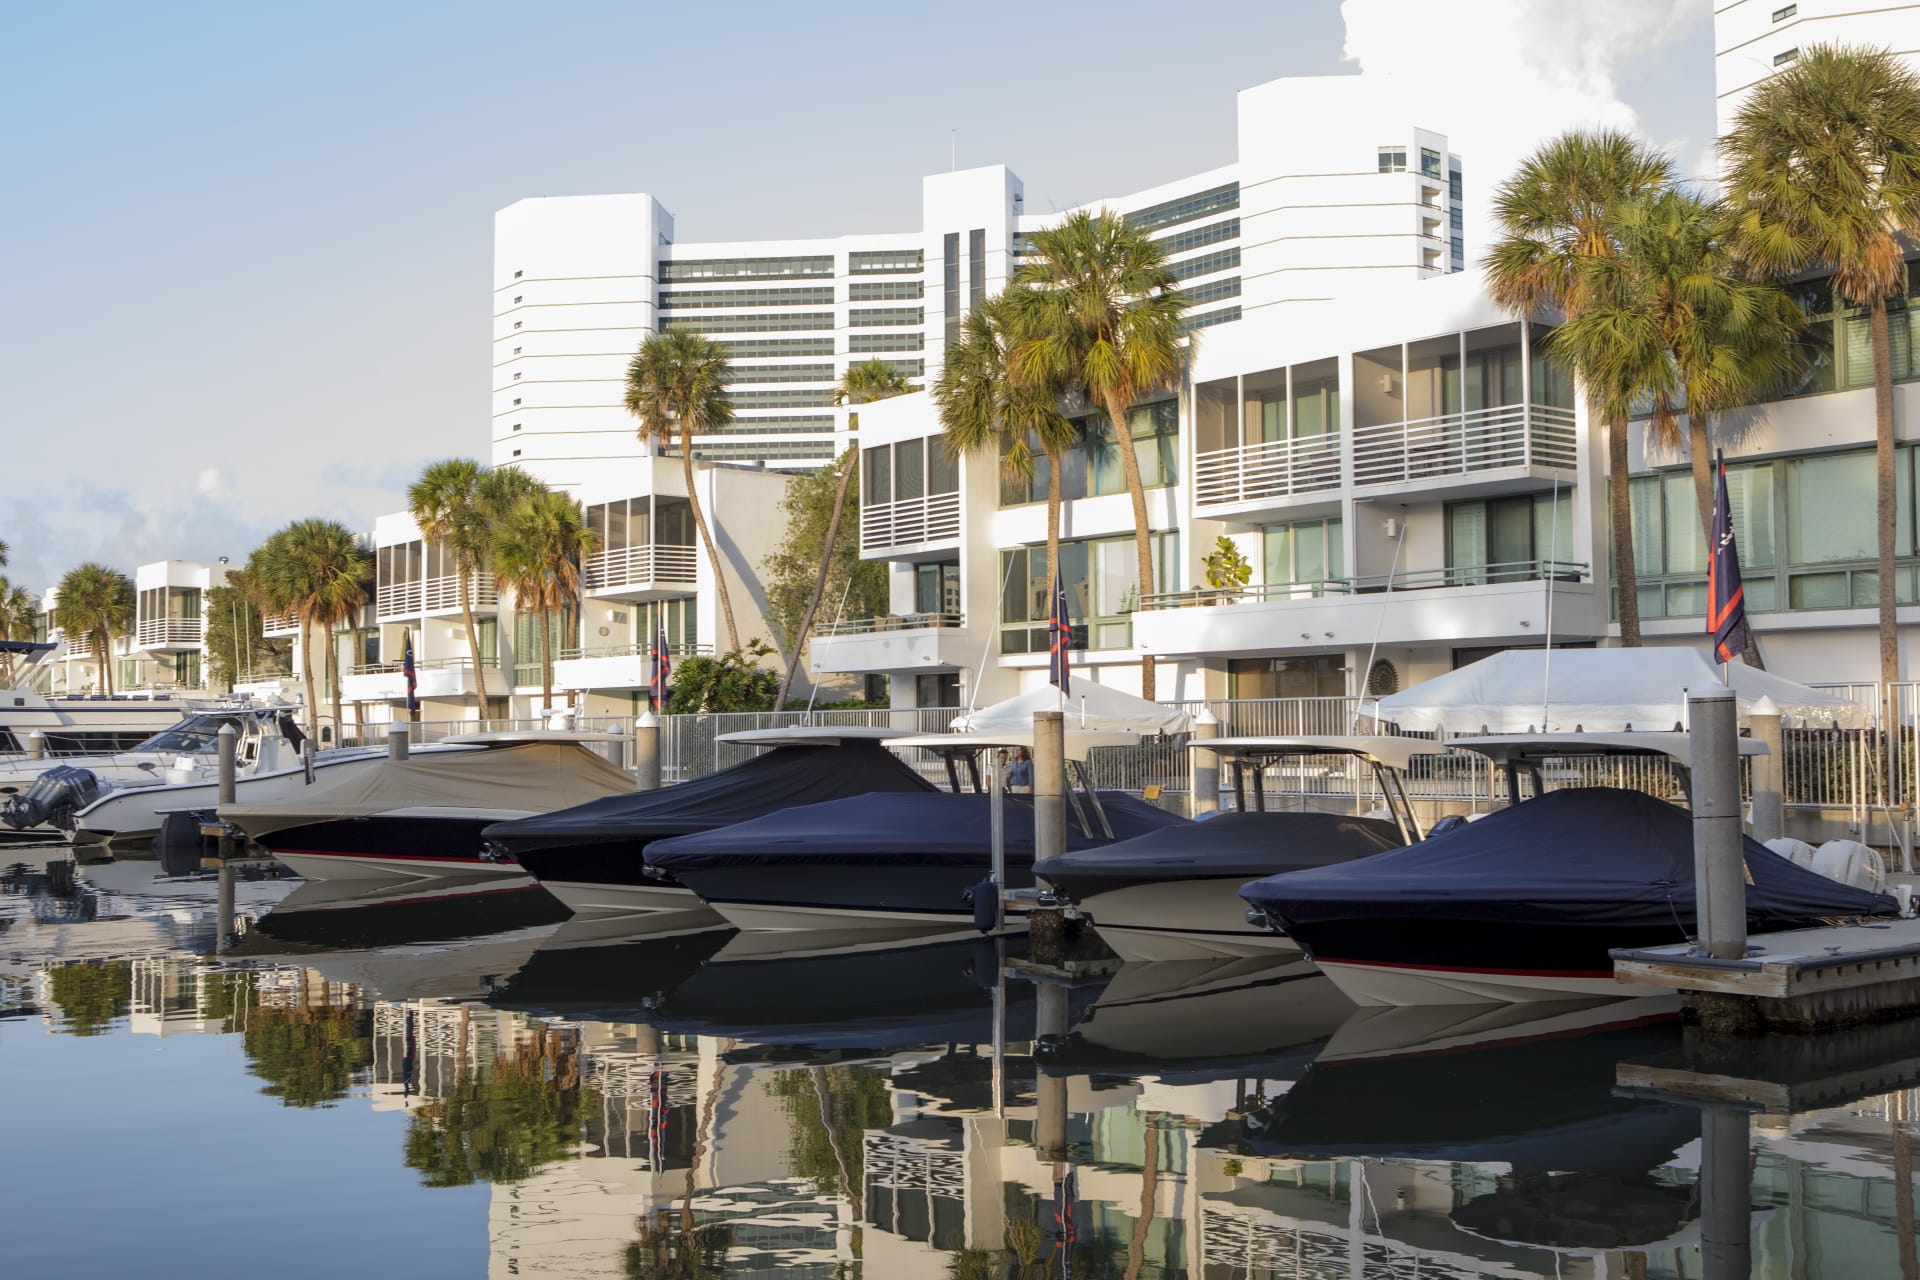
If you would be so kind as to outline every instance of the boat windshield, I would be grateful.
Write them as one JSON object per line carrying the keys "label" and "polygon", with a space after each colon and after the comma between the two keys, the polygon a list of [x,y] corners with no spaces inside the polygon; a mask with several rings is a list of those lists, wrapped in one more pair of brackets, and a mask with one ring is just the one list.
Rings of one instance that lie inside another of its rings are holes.
{"label": "boat windshield", "polygon": [[175,724],[134,747],[132,751],[171,754],[198,754],[213,753],[217,748],[217,735],[221,726],[232,721],[232,717],[197,715]]}

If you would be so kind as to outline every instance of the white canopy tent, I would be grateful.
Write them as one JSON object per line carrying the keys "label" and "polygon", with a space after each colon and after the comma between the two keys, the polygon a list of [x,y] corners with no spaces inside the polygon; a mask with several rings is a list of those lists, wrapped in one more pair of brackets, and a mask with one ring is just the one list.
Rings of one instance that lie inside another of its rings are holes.
{"label": "white canopy tent", "polygon": [[[1406,731],[1446,731],[1451,734],[1650,730],[1668,730],[1685,722],[1687,691],[1722,687],[1721,670],[1701,651],[1684,647],[1505,651],[1377,701],[1375,716]],[[1743,713],[1765,698],[1781,708],[1849,706],[1844,698],[1735,662],[1728,669],[1727,678]]]}
{"label": "white canopy tent", "polygon": [[1067,730],[1145,736],[1189,733],[1193,721],[1188,713],[1081,679],[1071,683],[1071,693],[1063,701],[1054,685],[1043,685],[990,706],[958,716],[949,726],[956,733],[987,737],[1015,732],[1030,734],[1035,713],[1063,710]]}

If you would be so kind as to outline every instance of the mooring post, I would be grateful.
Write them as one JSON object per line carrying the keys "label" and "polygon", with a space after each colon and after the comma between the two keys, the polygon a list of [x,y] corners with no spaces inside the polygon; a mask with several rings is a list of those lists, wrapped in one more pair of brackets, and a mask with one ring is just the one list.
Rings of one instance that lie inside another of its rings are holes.
{"label": "mooring post", "polygon": [[635,771],[636,791],[657,790],[661,786],[660,725],[658,717],[649,709],[636,719],[634,729]]}
{"label": "mooring post", "polygon": [[1706,954],[1719,959],[1743,958],[1746,953],[1746,912],[1737,707],[1732,690],[1719,686],[1689,693],[1697,944]]}
{"label": "mooring post", "polygon": [[1033,723],[1034,734],[1032,760],[1036,860],[1064,853],[1066,849],[1066,833],[1064,717],[1059,711],[1035,713]]}
{"label": "mooring post", "polygon": [[41,730],[35,730],[27,736],[27,756],[31,759],[37,760],[46,758],[45,735]]}
{"label": "mooring post", "polygon": [[[1063,1161],[1067,1153],[1068,1079],[1063,1075],[1041,1071],[1036,1078],[1036,1103],[1035,1152],[1041,1161]],[[1064,1037],[1068,1030],[1068,993],[1065,987],[1053,982],[1039,981],[1036,990],[1036,1037],[1041,1040]]]}
{"label": "mooring post", "polygon": [[[217,842],[218,853],[215,954],[225,953],[231,944],[233,929],[235,885],[233,837],[223,831]],[[217,792],[218,806],[232,806],[237,800],[237,756],[238,730],[229,720],[218,731],[216,736]]]}
{"label": "mooring post", "polygon": [[1753,838],[1763,843],[1784,835],[1783,780],[1784,763],[1783,722],[1781,711],[1771,699],[1763,696],[1753,707],[1748,716],[1749,733],[1754,740],[1765,745],[1766,752],[1751,759],[1751,826]]}
{"label": "mooring post", "polygon": [[235,803],[237,794],[237,747],[238,733],[234,724],[230,721],[221,726],[216,735],[217,767],[217,790],[218,804],[224,806]]}
{"label": "mooring post", "polygon": [[315,780],[315,768],[317,753],[317,746],[313,738],[309,737],[302,741],[301,750],[304,772],[304,780],[306,785],[312,785]]}
{"label": "mooring post", "polygon": [[1190,815],[1195,818],[1219,811],[1219,764],[1217,755],[1204,744],[1219,736],[1219,721],[1204,704],[1192,718],[1192,731],[1189,743]]}
{"label": "mooring post", "polygon": [[391,761],[406,761],[409,757],[409,728],[405,722],[390,722],[387,738],[388,756]]}
{"label": "mooring post", "polygon": [[997,761],[989,766],[989,802],[990,874],[993,908],[991,915],[992,930],[997,936],[1004,927],[1006,880],[1005,853],[1005,795],[1007,766]]}
{"label": "mooring post", "polygon": [[1726,1107],[1702,1108],[1702,1154],[1700,1166],[1701,1262],[1704,1280],[1743,1280],[1751,1274],[1751,1186],[1750,1121],[1747,1111]]}

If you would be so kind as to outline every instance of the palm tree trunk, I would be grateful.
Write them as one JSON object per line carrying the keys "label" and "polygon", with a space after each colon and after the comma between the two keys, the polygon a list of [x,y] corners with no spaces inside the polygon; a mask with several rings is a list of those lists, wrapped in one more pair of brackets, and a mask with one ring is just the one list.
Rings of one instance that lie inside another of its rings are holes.
{"label": "palm tree trunk", "polygon": [[1143,1117],[1145,1127],[1140,1206],[1129,1241],[1127,1266],[1125,1272],[1126,1280],[1136,1280],[1143,1268],[1146,1239],[1154,1214],[1159,1152],[1159,1136],[1150,1120]]}
{"label": "palm tree trunk", "polygon": [[1060,472],[1061,458],[1058,450],[1050,446],[1042,446],[1050,464],[1047,488],[1047,579],[1049,592],[1058,573],[1060,522],[1062,503],[1062,489]]}
{"label": "palm tree trunk", "polygon": [[1897,519],[1896,468],[1892,374],[1888,309],[1885,296],[1877,296],[1870,305],[1871,338],[1875,373],[1876,463],[1878,486],[1878,617],[1880,679],[1888,697],[1899,676],[1897,617],[1898,594],[1895,573],[1895,531]]}
{"label": "palm tree trunk", "polygon": [[793,638],[792,653],[775,702],[776,711],[784,707],[817,611],[825,593],[833,560],[834,551],[848,493],[858,465],[858,444],[853,444],[842,457],[842,472],[837,485],[834,504],[824,539],[821,564],[814,587]]}
{"label": "palm tree trunk", "polygon": [[[1129,494],[1135,526],[1135,544],[1139,584],[1136,612],[1146,596],[1154,591],[1152,548],[1143,484],[1127,416],[1127,406],[1116,397],[1109,399],[1106,408],[1112,422]],[[1150,653],[1141,656],[1142,697],[1150,702],[1156,698],[1155,661]]]}
{"label": "palm tree trunk", "polygon": [[737,630],[722,563],[708,526],[697,492],[692,455],[691,430],[683,426],[680,433],[680,444],[687,495],[699,535],[709,558],[728,639],[728,652],[740,649]]}
{"label": "palm tree trunk", "polygon": [[1611,513],[1614,570],[1621,641],[1625,647],[1639,647],[1641,643],[1628,471],[1627,418],[1620,414],[1607,423],[1609,468],[1609,498]]}
{"label": "palm tree trunk", "polygon": [[343,729],[342,696],[337,639],[332,631],[332,624],[329,620],[322,629],[326,640],[326,667],[331,704],[334,746],[341,746]]}
{"label": "palm tree trunk", "polygon": [[543,709],[550,709],[552,705],[552,669],[550,628],[551,624],[551,611],[543,605],[539,610],[542,671],[542,687]]}
{"label": "palm tree trunk", "polygon": [[306,707],[309,733],[317,745],[319,733],[319,703],[312,670],[311,653],[312,621],[303,609],[296,612],[300,620],[299,646],[301,654],[302,677],[306,694]]}
{"label": "palm tree trunk", "polygon": [[491,710],[482,656],[478,639],[477,626],[469,598],[472,576],[465,566],[456,565],[457,590],[459,590],[464,624],[474,671],[479,713],[482,719],[488,718]]}
{"label": "palm tree trunk", "polygon": [[111,657],[111,632],[100,631],[96,640],[99,652],[99,662],[103,692],[110,698],[114,693],[112,673],[110,665]]}
{"label": "palm tree trunk", "polygon": [[1688,430],[1691,471],[1696,494],[1697,509],[1702,525],[1710,559],[1711,553],[1713,510],[1715,502],[1714,468],[1710,450],[1710,434],[1705,414],[1693,411],[1690,400],[1688,415]]}

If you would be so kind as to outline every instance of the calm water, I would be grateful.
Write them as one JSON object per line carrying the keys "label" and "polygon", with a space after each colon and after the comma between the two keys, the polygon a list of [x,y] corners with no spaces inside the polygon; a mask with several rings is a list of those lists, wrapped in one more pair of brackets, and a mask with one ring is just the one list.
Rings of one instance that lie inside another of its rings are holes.
{"label": "calm water", "polygon": [[214,880],[166,876],[156,862],[63,865],[61,852],[0,849],[0,865],[24,861],[0,889],[0,1276],[622,1276],[1402,1278],[1421,1277],[1916,1277],[1911,1148],[1920,1030],[1900,1026],[1719,1056],[1686,1038],[1667,1004],[1358,1013],[1304,965],[1150,965],[1058,986],[1024,977],[1019,951],[972,938],[885,953],[795,955],[725,931],[650,937],[571,920],[536,888],[364,898],[284,879],[241,882],[239,944],[216,960]]}

